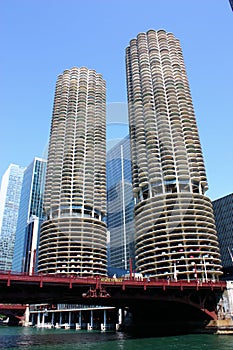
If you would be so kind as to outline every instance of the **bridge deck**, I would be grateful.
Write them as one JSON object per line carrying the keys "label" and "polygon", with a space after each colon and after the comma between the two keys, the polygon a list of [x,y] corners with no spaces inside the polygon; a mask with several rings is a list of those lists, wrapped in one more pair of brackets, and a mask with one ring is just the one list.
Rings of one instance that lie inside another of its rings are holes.
{"label": "bridge deck", "polygon": [[4,303],[39,304],[43,303],[54,304],[64,303],[71,304],[80,304],[93,305],[112,306],[121,308],[128,307],[132,310],[147,310],[149,314],[153,307],[158,315],[159,309],[161,317],[176,315],[176,317],[182,313],[183,319],[190,317],[192,309],[192,315],[197,314],[194,312],[204,313],[208,318],[217,319],[217,306],[222,294],[226,288],[226,281],[204,281],[195,280],[191,281],[181,280],[176,281],[168,280],[145,279],[125,278],[91,277],[82,278],[74,276],[63,276],[38,274],[30,275],[0,271],[0,302]]}
{"label": "bridge deck", "polygon": [[74,286],[94,286],[98,288],[104,286],[115,287],[121,287],[123,290],[127,287],[133,287],[138,288],[143,287],[144,289],[151,288],[161,288],[165,289],[170,288],[177,288],[182,290],[184,288],[207,289],[225,289],[226,285],[226,281],[204,281],[194,280],[190,281],[184,280],[173,281],[163,279],[157,280],[152,278],[148,279],[129,278],[120,278],[98,277],[87,277],[65,276],[38,274],[31,275],[19,273],[5,272],[0,272],[0,285],[6,284],[9,287],[12,283],[15,284],[25,283],[26,284],[38,284],[41,288],[45,285],[68,285],[70,289]]}

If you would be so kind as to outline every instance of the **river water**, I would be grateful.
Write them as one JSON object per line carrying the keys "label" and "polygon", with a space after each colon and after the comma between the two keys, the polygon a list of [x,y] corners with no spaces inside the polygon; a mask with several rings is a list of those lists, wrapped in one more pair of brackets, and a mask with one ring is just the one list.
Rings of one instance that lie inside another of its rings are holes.
{"label": "river water", "polygon": [[216,335],[210,334],[188,335],[171,336],[167,337],[145,338],[137,338],[118,332],[108,332],[104,333],[92,331],[90,332],[85,331],[48,329],[42,329],[18,327],[0,327],[0,349],[17,350],[78,350],[233,350],[233,336],[229,335]]}

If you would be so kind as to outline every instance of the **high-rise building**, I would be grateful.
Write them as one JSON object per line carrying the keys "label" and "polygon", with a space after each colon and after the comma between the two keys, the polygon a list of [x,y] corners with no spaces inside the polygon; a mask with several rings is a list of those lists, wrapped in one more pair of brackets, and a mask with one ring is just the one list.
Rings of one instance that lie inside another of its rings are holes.
{"label": "high-rise building", "polygon": [[21,191],[24,168],[14,164],[10,164],[10,165],[4,174],[2,178],[0,194],[0,270],[11,270],[12,266],[12,262],[15,239],[17,221],[18,215],[20,196]]}
{"label": "high-rise building", "polygon": [[23,257],[23,272],[26,272],[30,274],[30,275],[37,271],[38,257],[38,247],[40,231],[41,225],[43,221],[43,219],[36,216],[32,215],[29,220],[29,222],[26,227],[25,237],[25,241]]}
{"label": "high-rise building", "polygon": [[131,166],[130,145],[129,135],[119,142],[107,152],[107,227],[110,234],[109,263],[111,268],[117,268],[123,270],[129,270],[130,266],[130,259],[134,260],[134,202],[132,186]]}
{"label": "high-rise building", "polygon": [[80,276],[95,275],[107,275],[107,242],[106,217],[106,91],[105,82],[101,75],[84,67],[80,68],[75,67],[69,70],[65,70],[57,79],[49,144],[44,203],[46,218],[42,225],[40,236],[40,241],[38,265],[38,271],[48,273],[76,274]]}
{"label": "high-rise building", "polygon": [[160,278],[216,280],[221,273],[221,265],[216,231],[211,200],[204,195],[207,189],[207,182],[202,153],[189,86],[180,44],[173,34],[162,30],[156,31],[150,30],[146,33],[140,33],[136,39],[131,40],[126,52],[127,83],[132,162],[133,189],[136,200],[135,213],[135,250],[137,270],[144,274]]}
{"label": "high-rise building", "polygon": [[233,9],[233,0],[229,0],[232,11]]}
{"label": "high-rise building", "polygon": [[213,205],[215,219],[220,249],[220,253],[222,262],[224,277],[233,279],[233,193],[213,201],[212,203]]}
{"label": "high-rise building", "polygon": [[[12,271],[23,272],[29,272],[28,268],[26,268],[25,261],[28,260],[27,255],[33,254],[31,247],[31,234],[34,233],[34,240],[38,240],[40,225],[35,226],[33,232],[31,228],[32,222],[36,218],[38,218],[41,225],[43,217],[43,201],[45,181],[46,165],[46,160],[36,157],[26,169],[24,173],[20,200],[18,220],[17,225],[13,259],[12,266]],[[29,236],[28,229],[31,233]],[[36,226],[37,230],[35,230]]]}

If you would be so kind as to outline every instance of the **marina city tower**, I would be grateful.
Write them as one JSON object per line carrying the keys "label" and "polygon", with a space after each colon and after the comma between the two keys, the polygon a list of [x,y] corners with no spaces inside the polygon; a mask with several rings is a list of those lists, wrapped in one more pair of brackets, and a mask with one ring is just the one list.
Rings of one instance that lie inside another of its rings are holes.
{"label": "marina city tower", "polygon": [[45,191],[45,200],[44,204],[46,217],[41,229],[38,266],[38,272],[51,273],[74,274],[81,276],[94,275],[106,275],[107,267],[107,234],[105,221],[106,209],[106,91],[105,82],[101,75],[84,67],[80,68],[75,67],[69,70],[65,70],[57,79],[52,120],[50,135]]}
{"label": "marina city tower", "polygon": [[162,30],[156,31],[150,30],[146,33],[140,33],[136,39],[131,40],[126,52],[127,83],[132,165],[133,187],[136,204],[135,209],[136,242],[135,251],[137,270],[145,275],[152,276],[158,278],[216,280],[221,273],[221,264],[211,201],[204,195],[208,188],[201,147],[194,112],[189,86],[180,44],[173,34]]}

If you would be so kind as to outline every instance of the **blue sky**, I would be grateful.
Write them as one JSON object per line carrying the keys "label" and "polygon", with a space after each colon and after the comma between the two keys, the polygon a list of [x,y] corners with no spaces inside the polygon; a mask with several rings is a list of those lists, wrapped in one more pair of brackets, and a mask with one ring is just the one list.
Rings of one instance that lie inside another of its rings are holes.
{"label": "blue sky", "polygon": [[[0,178],[10,163],[27,166],[35,156],[42,156],[49,134],[56,77],[65,70],[75,66],[87,66],[102,74],[107,83],[107,103],[117,102],[126,103],[125,50],[129,43],[138,33],[153,29],[164,29],[173,33],[181,42],[192,95],[204,155],[209,187],[207,194],[212,200],[233,192],[233,61],[233,15],[228,0],[16,0],[0,0],[0,42],[1,46],[0,65],[0,105],[1,109],[0,146]],[[122,128],[122,137],[126,129]],[[112,132],[111,137],[115,137]]]}

